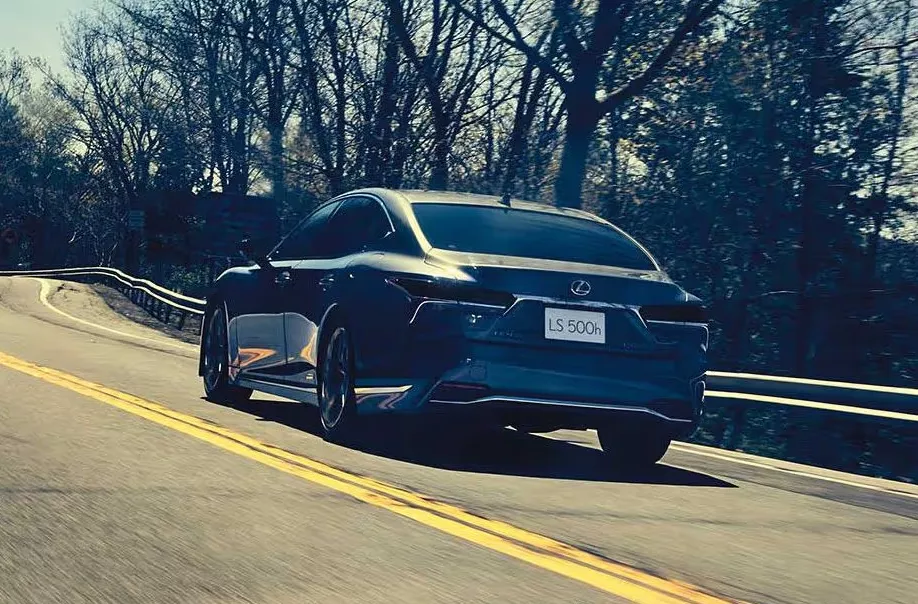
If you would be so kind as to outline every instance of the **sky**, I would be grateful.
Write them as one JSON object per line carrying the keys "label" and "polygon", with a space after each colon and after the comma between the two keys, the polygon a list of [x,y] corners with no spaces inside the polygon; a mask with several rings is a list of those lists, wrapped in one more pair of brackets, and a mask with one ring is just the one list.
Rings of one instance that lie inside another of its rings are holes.
{"label": "sky", "polygon": [[48,61],[54,71],[61,71],[64,67],[61,45],[61,26],[65,24],[71,16],[97,5],[95,0],[0,0],[0,49],[7,51],[14,49],[24,56],[42,58]]}

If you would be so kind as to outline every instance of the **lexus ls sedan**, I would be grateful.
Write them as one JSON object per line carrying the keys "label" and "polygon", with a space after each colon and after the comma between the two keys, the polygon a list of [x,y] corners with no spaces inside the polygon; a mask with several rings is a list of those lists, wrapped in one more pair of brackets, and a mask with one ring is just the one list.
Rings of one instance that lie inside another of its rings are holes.
{"label": "lexus ls sedan", "polygon": [[662,458],[672,439],[688,437],[699,424],[703,407],[708,329],[702,302],[671,281],[648,251],[622,230],[590,213],[511,199],[458,193],[373,188],[349,192],[319,206],[264,256],[242,245],[250,265],[226,270],[214,284],[202,326],[199,370],[208,400],[225,404],[241,402],[257,390],[317,405],[325,439],[350,443],[382,414],[441,415],[480,426],[511,427],[524,432],[548,432],[559,429],[596,429],[606,458],[615,466],[650,466]]}

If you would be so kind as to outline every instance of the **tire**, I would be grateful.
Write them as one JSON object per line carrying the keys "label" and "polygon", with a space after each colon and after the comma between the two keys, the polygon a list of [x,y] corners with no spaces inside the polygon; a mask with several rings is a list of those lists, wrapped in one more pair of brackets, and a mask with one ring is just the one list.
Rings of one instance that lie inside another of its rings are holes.
{"label": "tire", "polygon": [[203,380],[206,399],[217,404],[231,405],[248,401],[252,394],[251,389],[236,386],[229,383],[228,337],[224,310],[222,304],[212,310],[205,319],[204,339],[202,344],[203,366]]}
{"label": "tire", "polygon": [[320,423],[323,437],[327,441],[342,444],[355,444],[359,436],[359,420],[356,409],[355,380],[355,353],[350,333],[344,325],[339,323],[329,326],[330,335],[323,339],[323,347],[319,365],[317,393]]}
{"label": "tire", "polygon": [[599,439],[603,452],[608,464],[613,468],[626,470],[647,469],[652,467],[663,458],[671,442],[671,438],[659,431],[634,429],[625,431],[621,428],[599,428],[598,433]]}

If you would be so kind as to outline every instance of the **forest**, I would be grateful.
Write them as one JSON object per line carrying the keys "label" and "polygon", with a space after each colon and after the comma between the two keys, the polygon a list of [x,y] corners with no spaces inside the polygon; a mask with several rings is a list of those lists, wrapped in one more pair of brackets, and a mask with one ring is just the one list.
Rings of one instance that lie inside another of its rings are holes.
{"label": "forest", "polygon": [[[10,48],[0,54],[0,227],[16,234],[0,243],[0,261],[6,266],[124,265],[131,211],[156,194],[199,195],[215,192],[274,199],[286,227],[332,195],[363,186],[442,189],[497,194],[585,209],[613,221],[645,244],[673,278],[705,300],[712,317],[711,365],[721,369],[918,386],[918,156],[918,2],[910,0],[104,0],[97,8],[74,17],[62,31],[66,65],[62,70]],[[141,276],[156,274],[167,286],[198,294],[206,284],[206,257],[164,267],[141,263]],[[183,246],[181,238],[159,244]]]}

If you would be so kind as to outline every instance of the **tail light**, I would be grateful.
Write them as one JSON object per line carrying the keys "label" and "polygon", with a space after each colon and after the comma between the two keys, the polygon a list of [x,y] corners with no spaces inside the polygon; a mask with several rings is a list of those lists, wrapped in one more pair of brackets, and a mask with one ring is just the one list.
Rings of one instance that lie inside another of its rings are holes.
{"label": "tail light", "polygon": [[388,282],[398,287],[414,298],[453,301],[470,304],[475,304],[508,308],[515,302],[515,297],[511,294],[468,285],[463,283],[431,280],[419,278],[412,278],[399,277],[388,279]]}
{"label": "tail light", "polygon": [[703,306],[695,304],[685,304],[681,305],[659,305],[641,306],[640,313],[644,321],[651,322],[651,321],[681,323],[707,323],[709,320],[706,309]]}

